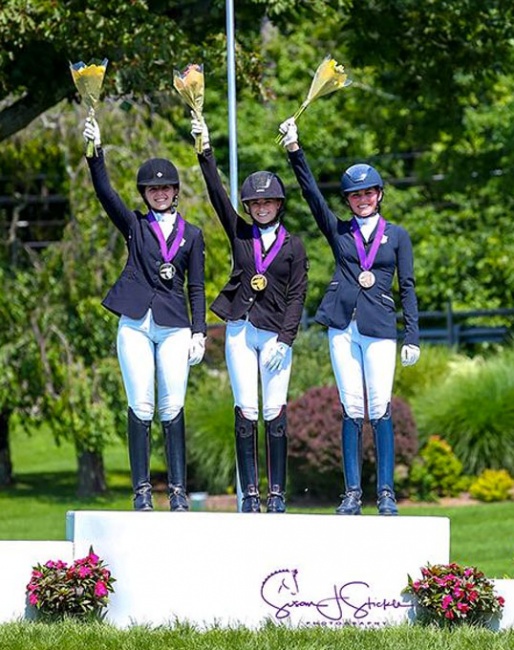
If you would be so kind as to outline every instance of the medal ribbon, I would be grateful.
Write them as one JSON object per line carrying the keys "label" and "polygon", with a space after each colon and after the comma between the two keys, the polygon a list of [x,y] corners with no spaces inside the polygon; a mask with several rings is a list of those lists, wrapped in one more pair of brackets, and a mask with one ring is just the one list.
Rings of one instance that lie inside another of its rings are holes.
{"label": "medal ribbon", "polygon": [[282,223],[277,230],[277,236],[273,244],[263,258],[263,249],[259,229],[254,222],[252,226],[253,243],[255,267],[258,274],[264,274],[277,255],[284,242],[287,232]]}
{"label": "medal ribbon", "polygon": [[366,254],[363,237],[355,217],[353,217],[351,221],[350,226],[355,242],[361,268],[367,271],[371,269],[375,260],[381,241],[385,231],[386,223],[385,219],[382,217],[379,218],[377,226],[376,233],[368,254]]}
{"label": "medal ribbon", "polygon": [[168,263],[175,257],[181,243],[185,229],[185,222],[179,213],[177,213],[176,220],[176,227],[177,225],[176,233],[169,249],[168,249],[166,240],[165,240],[164,235],[154,214],[151,212],[147,214],[147,219],[159,242],[161,253],[164,261]]}

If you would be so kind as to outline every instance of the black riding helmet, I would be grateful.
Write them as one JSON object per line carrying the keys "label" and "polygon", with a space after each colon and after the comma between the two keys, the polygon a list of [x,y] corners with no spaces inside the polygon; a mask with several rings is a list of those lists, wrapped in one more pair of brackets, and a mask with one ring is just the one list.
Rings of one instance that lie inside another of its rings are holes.
{"label": "black riding helmet", "polygon": [[283,183],[279,176],[269,171],[258,171],[249,175],[242,184],[240,195],[245,211],[249,214],[249,210],[247,204],[248,201],[264,198],[269,199],[277,199],[283,202],[277,214],[277,219],[281,217],[284,211],[285,203],[285,188]]}
{"label": "black riding helmet", "polygon": [[142,164],[138,171],[136,183],[139,191],[144,199],[145,187],[153,186],[170,185],[178,187],[180,186],[178,170],[169,160],[158,158],[152,158]]}

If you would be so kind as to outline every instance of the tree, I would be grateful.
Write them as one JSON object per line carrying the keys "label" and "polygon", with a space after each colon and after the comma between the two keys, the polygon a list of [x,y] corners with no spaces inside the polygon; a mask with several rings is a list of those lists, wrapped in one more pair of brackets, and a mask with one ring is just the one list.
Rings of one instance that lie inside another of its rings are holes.
{"label": "tree", "polygon": [[[132,94],[141,100],[159,102],[159,93],[170,88],[173,68],[184,66],[191,57],[210,62],[215,71],[225,59],[225,0],[195,0],[185,3],[174,0],[133,0],[121,3],[116,0],[40,0],[34,3],[23,0],[4,0],[0,13],[0,141],[23,129],[34,119],[66,98],[70,100],[76,97],[67,62],[107,57],[110,61],[110,75],[106,82],[106,92],[114,96]],[[258,0],[240,0],[237,4],[238,40],[238,64],[240,72],[257,84],[259,63],[250,44],[259,33],[262,17],[269,15],[281,23],[294,24],[307,15],[312,18],[343,6],[343,2],[276,0],[269,2]]]}

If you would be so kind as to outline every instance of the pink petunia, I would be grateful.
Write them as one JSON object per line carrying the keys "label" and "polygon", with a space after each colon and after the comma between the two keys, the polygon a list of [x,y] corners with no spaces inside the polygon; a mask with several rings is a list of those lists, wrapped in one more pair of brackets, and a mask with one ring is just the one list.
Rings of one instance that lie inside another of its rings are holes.
{"label": "pink petunia", "polygon": [[30,605],[35,606],[38,604],[39,600],[38,595],[35,593],[31,593],[29,596],[28,601]]}
{"label": "pink petunia", "polygon": [[470,608],[468,604],[464,603],[457,603],[457,609],[463,613],[467,613],[468,612]]}

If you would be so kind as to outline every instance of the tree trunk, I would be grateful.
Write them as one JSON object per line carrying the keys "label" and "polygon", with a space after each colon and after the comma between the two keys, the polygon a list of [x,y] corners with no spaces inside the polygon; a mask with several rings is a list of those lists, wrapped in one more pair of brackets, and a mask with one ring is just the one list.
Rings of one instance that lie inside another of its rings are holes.
{"label": "tree trunk", "polygon": [[0,411],[0,487],[4,487],[13,484],[12,466],[9,441],[9,427],[10,411]]}
{"label": "tree trunk", "polygon": [[77,455],[78,465],[78,497],[90,497],[104,494],[107,490],[103,460],[101,452],[79,451]]}

